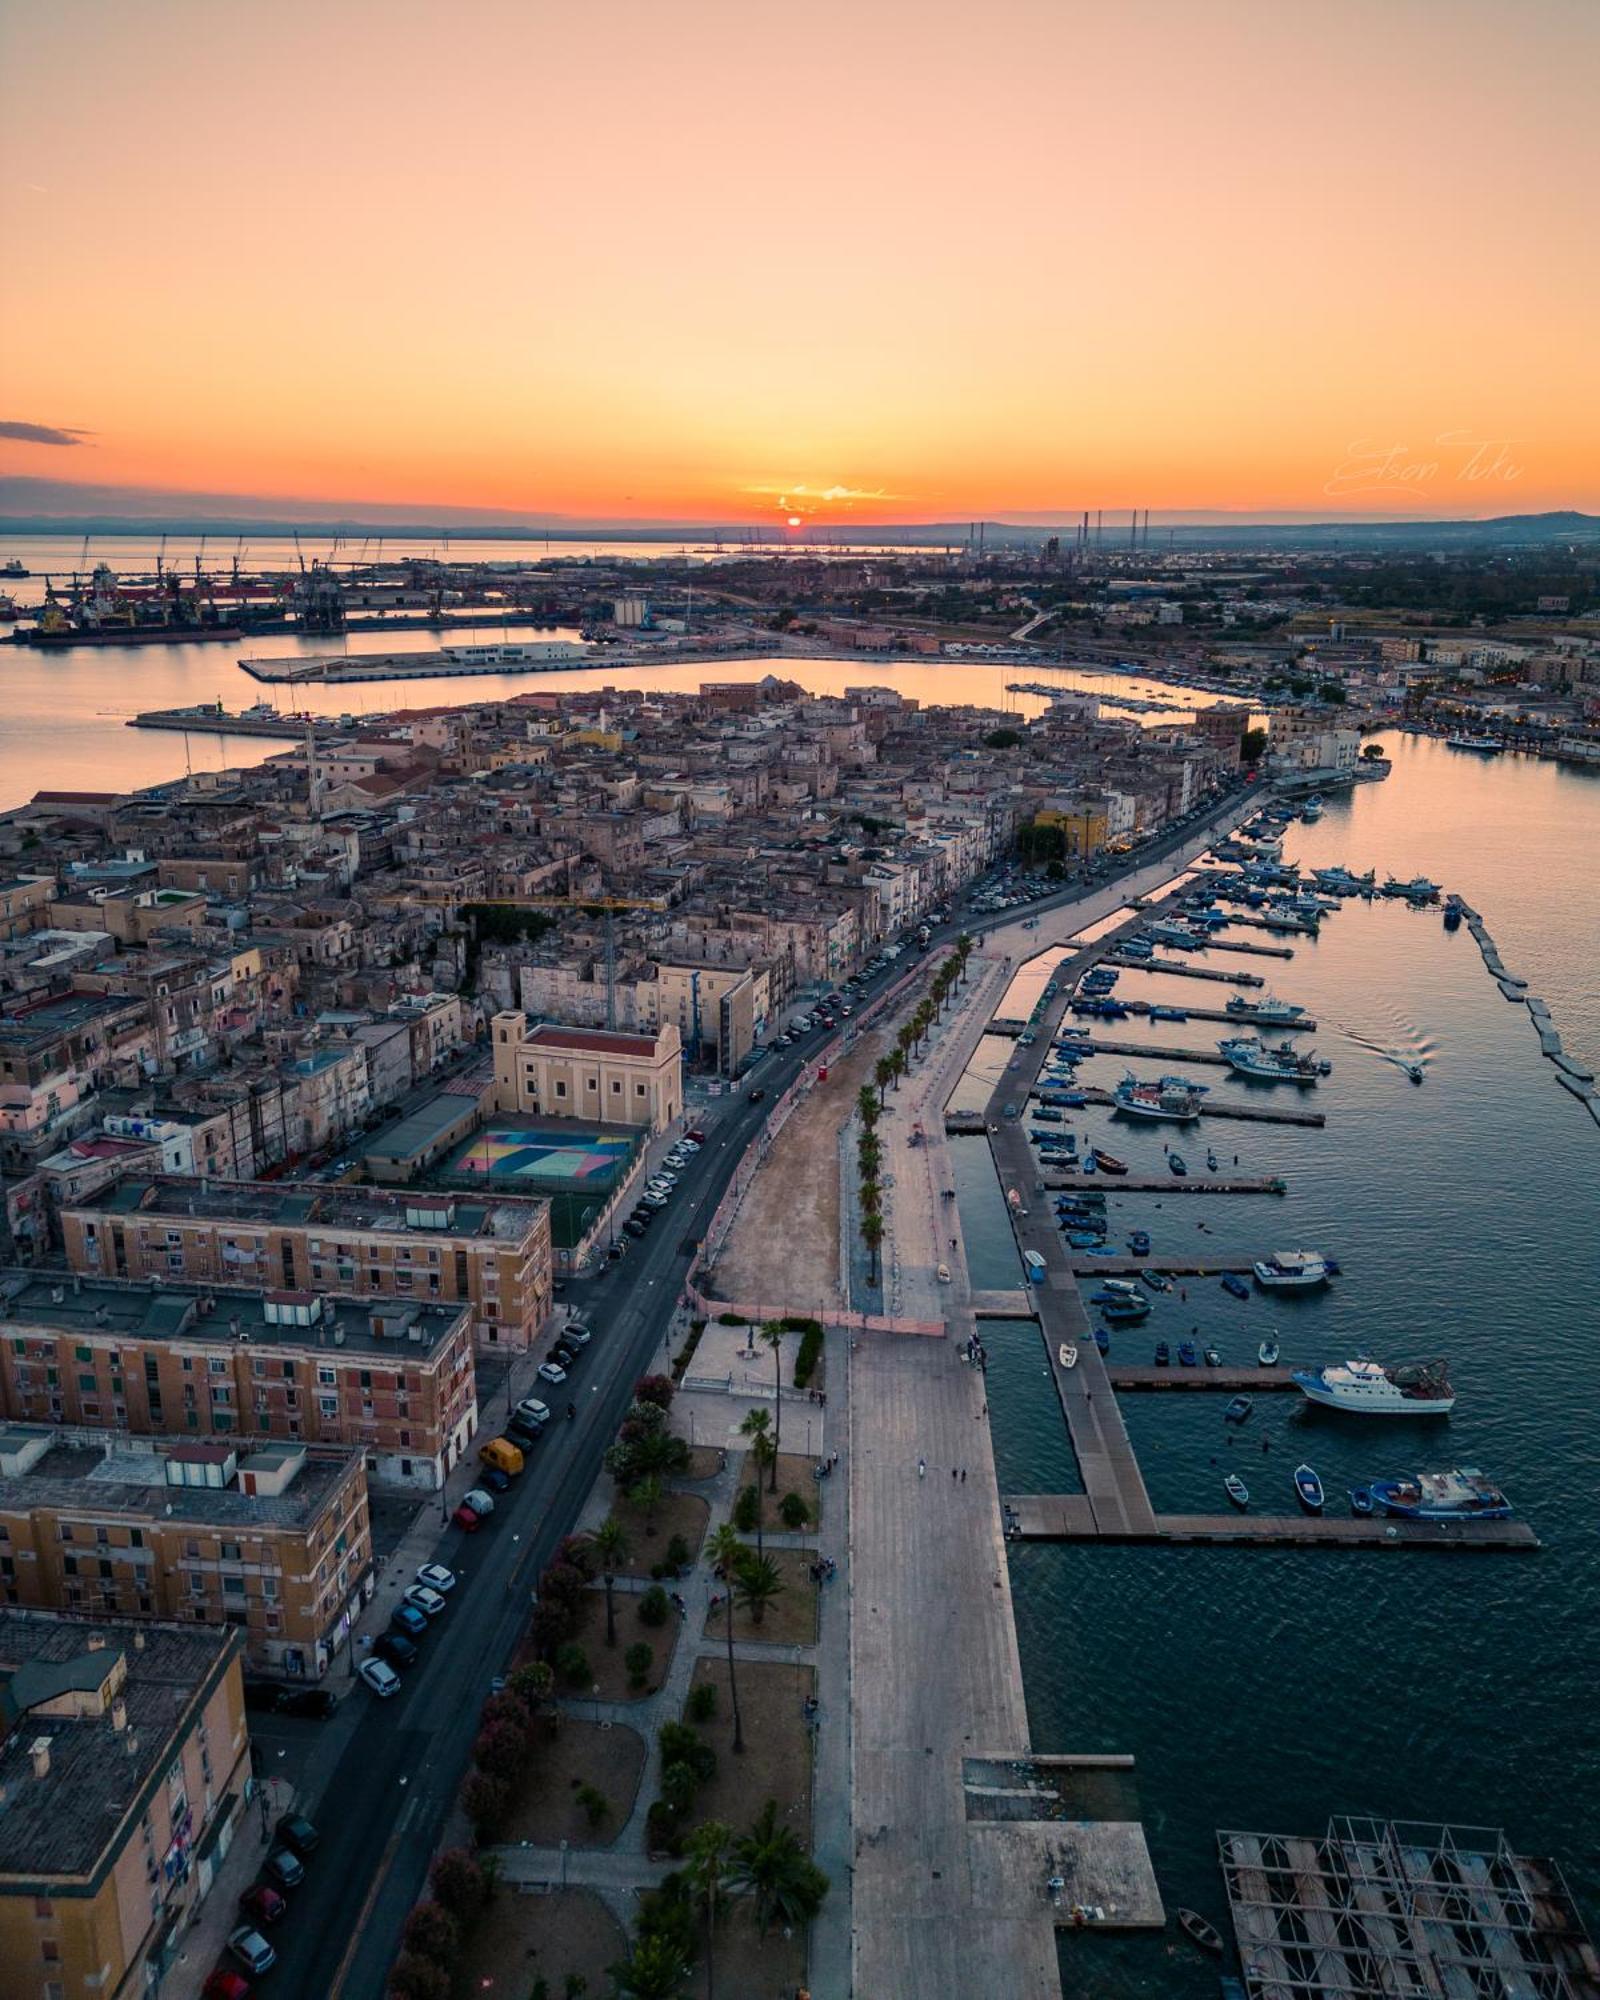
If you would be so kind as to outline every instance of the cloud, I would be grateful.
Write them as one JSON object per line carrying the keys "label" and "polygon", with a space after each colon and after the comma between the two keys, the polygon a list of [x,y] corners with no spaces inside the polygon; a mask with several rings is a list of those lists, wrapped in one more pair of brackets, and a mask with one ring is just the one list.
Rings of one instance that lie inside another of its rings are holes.
{"label": "cloud", "polygon": [[81,430],[63,428],[24,421],[0,420],[0,439],[48,446],[69,447],[78,445],[94,433]]}
{"label": "cloud", "polygon": [[803,483],[789,486],[752,486],[742,489],[748,496],[773,500],[779,511],[806,514],[814,513],[823,508],[849,507],[857,503],[880,503],[897,497],[882,489],[857,489],[837,484],[821,489],[814,489]]}

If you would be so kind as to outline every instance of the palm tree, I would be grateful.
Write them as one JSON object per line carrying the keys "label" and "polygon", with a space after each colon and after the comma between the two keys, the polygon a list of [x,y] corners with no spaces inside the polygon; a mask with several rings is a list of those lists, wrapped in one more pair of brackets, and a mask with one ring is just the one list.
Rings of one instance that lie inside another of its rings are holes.
{"label": "palm tree", "polygon": [[770,1799],[749,1832],[734,1843],[728,1879],[737,1893],[750,1895],[761,1934],[765,1935],[776,1919],[795,1926],[808,1920],[820,1905],[828,1887],[827,1877],[810,1861],[793,1830],[776,1822],[776,1802]]}
{"label": "palm tree", "polygon": [[744,1746],[741,1717],[738,1700],[733,1645],[733,1608],[731,1600],[733,1582],[739,1563],[747,1552],[731,1523],[725,1522],[710,1536],[707,1553],[714,1567],[721,1571],[728,1584],[730,1596],[726,1623],[730,1695],[734,1725],[734,1752],[743,1754]]}
{"label": "palm tree", "polygon": [[886,1055],[877,1060],[874,1067],[873,1078],[878,1091],[880,1111],[885,1107],[888,1086],[895,1074],[891,1058]]}
{"label": "palm tree", "polygon": [[662,1501],[664,1491],[661,1479],[652,1475],[639,1480],[629,1491],[627,1497],[632,1505],[642,1510],[645,1516],[645,1531],[648,1537],[655,1533],[655,1511]]}
{"label": "palm tree", "polygon": [[752,1622],[757,1625],[764,1623],[765,1607],[778,1595],[783,1594],[785,1588],[780,1571],[774,1561],[759,1554],[752,1556],[747,1550],[735,1573],[734,1605],[749,1612]]}
{"label": "palm tree", "polygon": [[907,1072],[907,1060],[903,1049],[897,1047],[891,1053],[888,1059],[891,1065],[895,1088],[898,1089],[900,1080]]}
{"label": "palm tree", "polygon": [[704,1906],[706,1919],[706,2000],[715,2000],[715,1976],[714,1949],[719,1900],[724,1894],[729,1855],[733,1837],[731,1828],[718,1820],[708,1820],[695,1828],[688,1841],[688,1861],[685,1871],[694,1892]]}
{"label": "palm tree", "polygon": [[878,1102],[870,1086],[863,1084],[858,1092],[857,1103],[857,1111],[863,1123],[869,1130],[876,1124],[879,1114]]}
{"label": "palm tree", "polygon": [[884,1235],[884,1226],[881,1214],[875,1211],[870,1211],[863,1215],[860,1227],[860,1233],[871,1254],[872,1261],[869,1284],[875,1287],[880,1284],[879,1253]]}
{"label": "palm tree", "polygon": [[617,1569],[628,1559],[630,1545],[624,1526],[613,1516],[609,1516],[590,1537],[590,1543],[599,1564],[604,1586],[607,1624],[606,1643],[613,1648],[616,1644],[613,1595],[613,1587]]}
{"label": "palm tree", "polygon": [[769,1491],[776,1492],[776,1468],[778,1455],[781,1449],[781,1358],[785,1329],[781,1321],[767,1321],[762,1324],[759,1337],[771,1348],[773,1354],[775,1377],[775,1419],[771,1476]]}
{"label": "palm tree", "polygon": [[740,1426],[740,1432],[750,1438],[750,1455],[756,1467],[754,1486],[756,1498],[756,1531],[758,1553],[763,1550],[762,1478],[769,1464],[775,1466],[776,1450],[770,1430],[771,1418],[763,1408],[749,1411]]}
{"label": "palm tree", "polygon": [[635,1939],[627,1959],[607,1968],[616,2000],[681,2000],[691,1970],[676,1945],[665,1935],[653,1934]]}

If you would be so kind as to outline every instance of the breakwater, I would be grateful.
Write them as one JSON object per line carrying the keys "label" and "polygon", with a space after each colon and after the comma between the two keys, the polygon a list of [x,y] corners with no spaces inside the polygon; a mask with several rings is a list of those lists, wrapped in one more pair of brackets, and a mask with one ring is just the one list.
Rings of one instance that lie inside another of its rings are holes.
{"label": "breakwater", "polygon": [[1509,972],[1480,913],[1462,901],[1461,916],[1478,945],[1485,965],[1507,1000],[1524,1006],[1533,1024],[1544,1056],[1556,1067],[1556,1081],[1585,1106],[1596,1125],[1600,1127],[1600,1092],[1594,1088],[1594,1072],[1567,1054],[1544,999],[1527,994],[1527,981]]}

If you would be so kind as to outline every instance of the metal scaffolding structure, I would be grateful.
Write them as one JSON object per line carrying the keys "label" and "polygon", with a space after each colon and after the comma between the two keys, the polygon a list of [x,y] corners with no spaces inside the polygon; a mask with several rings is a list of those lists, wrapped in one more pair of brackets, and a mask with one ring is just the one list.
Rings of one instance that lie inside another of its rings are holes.
{"label": "metal scaffolding structure", "polygon": [[1518,1856],[1499,1830],[1336,1817],[1322,1838],[1219,1831],[1219,1852],[1249,2000],[1564,2000],[1600,2000],[1600,1959],[1555,1862]]}

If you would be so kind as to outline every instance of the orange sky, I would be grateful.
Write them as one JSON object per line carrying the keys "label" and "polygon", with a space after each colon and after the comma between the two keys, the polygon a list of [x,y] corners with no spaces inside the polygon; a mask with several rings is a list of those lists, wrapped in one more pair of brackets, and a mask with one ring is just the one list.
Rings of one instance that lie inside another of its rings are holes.
{"label": "orange sky", "polygon": [[1600,8],[1590,0],[987,0],[817,0],[554,5],[554,0],[0,0],[0,418],[93,433],[75,448],[0,440],[0,473],[111,484],[625,517],[907,519],[1126,506],[1454,514],[1600,505],[1600,252]]}

